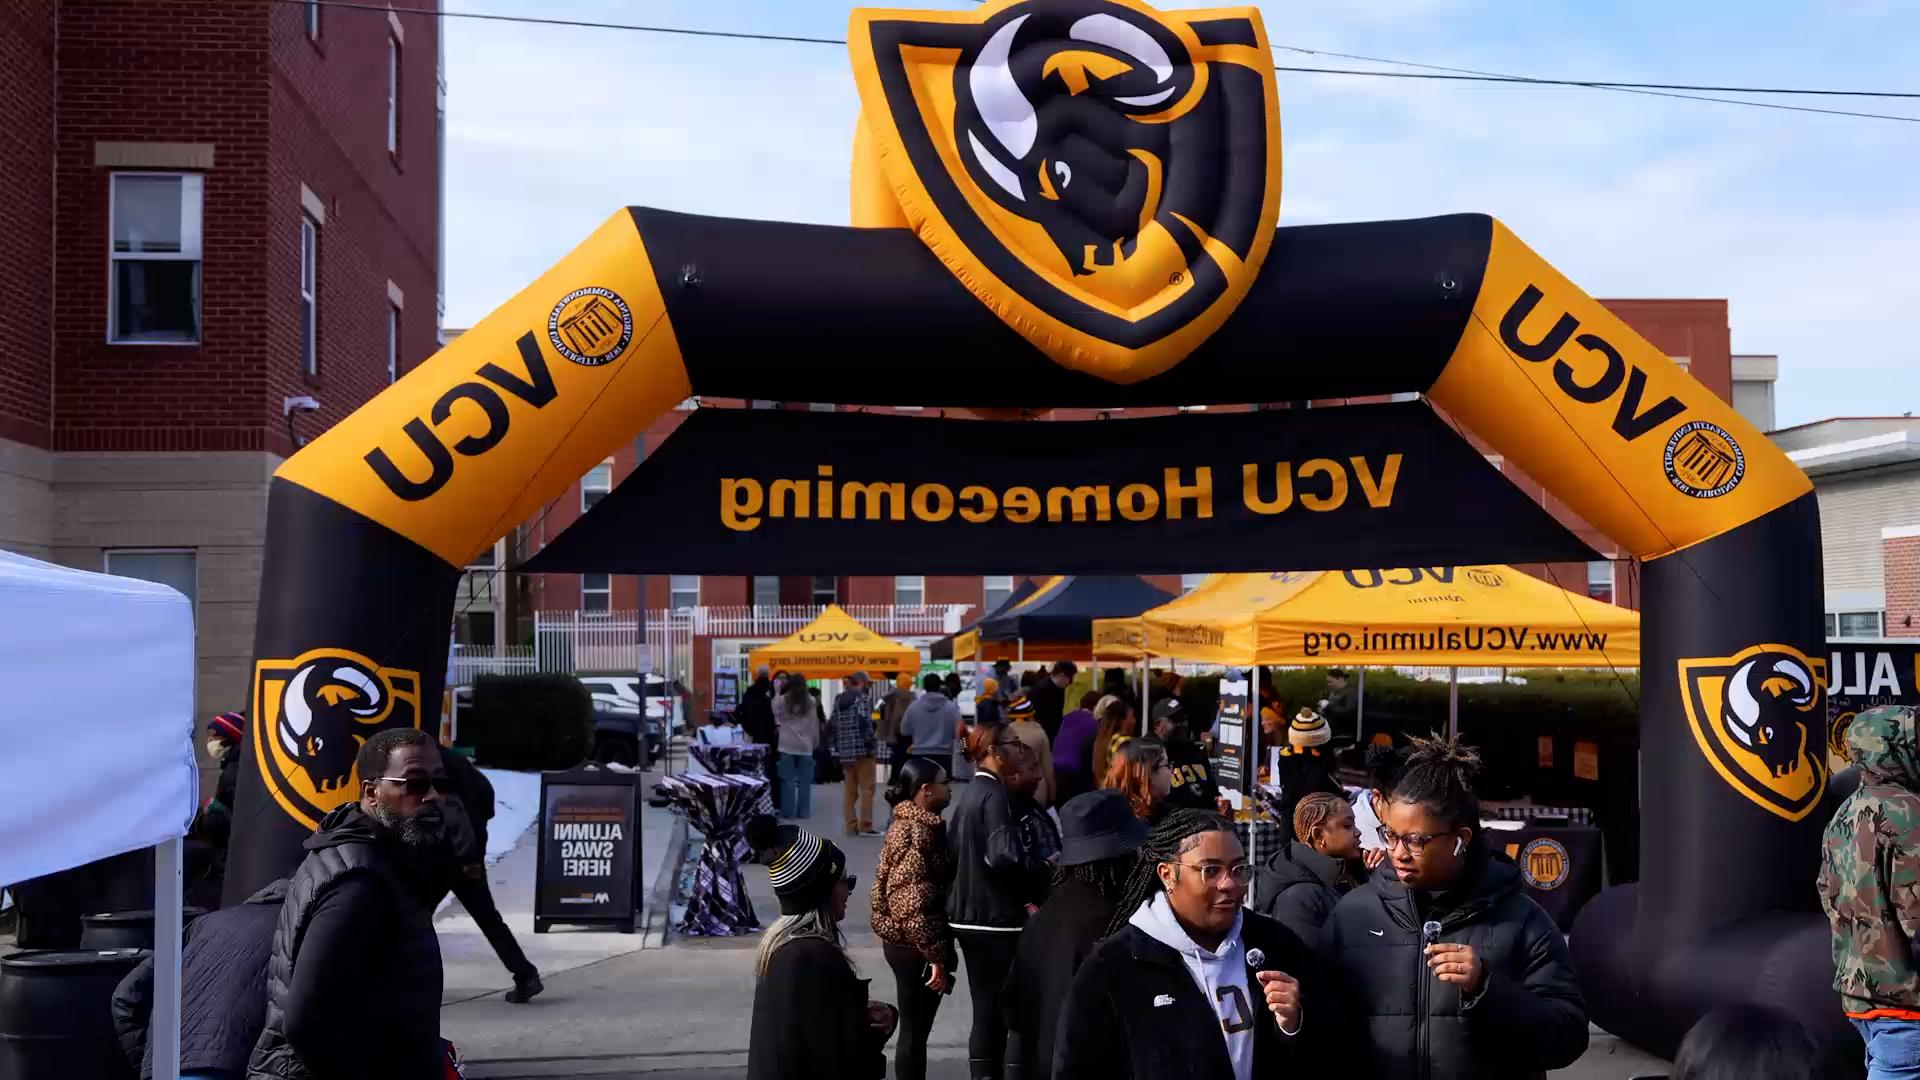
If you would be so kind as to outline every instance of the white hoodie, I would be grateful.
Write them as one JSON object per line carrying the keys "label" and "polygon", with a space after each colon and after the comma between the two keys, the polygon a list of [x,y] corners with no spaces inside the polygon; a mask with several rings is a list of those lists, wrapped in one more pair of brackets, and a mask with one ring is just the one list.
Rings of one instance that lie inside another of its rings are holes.
{"label": "white hoodie", "polygon": [[1237,914],[1233,925],[1217,951],[1209,951],[1196,944],[1180,926],[1164,895],[1157,893],[1130,918],[1130,924],[1179,953],[1188,972],[1221,1018],[1221,1028],[1236,1080],[1253,1080],[1254,1025],[1270,1014],[1264,1006],[1264,997],[1256,999],[1249,980],[1241,934],[1243,915]]}

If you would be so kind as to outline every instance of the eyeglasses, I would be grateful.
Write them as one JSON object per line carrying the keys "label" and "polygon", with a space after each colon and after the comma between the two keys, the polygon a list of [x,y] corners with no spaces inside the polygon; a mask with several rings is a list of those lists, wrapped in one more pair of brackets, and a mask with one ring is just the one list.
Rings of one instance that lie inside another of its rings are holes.
{"label": "eyeglasses", "polygon": [[415,775],[398,777],[389,776],[375,777],[375,781],[392,782],[401,785],[407,795],[415,797],[424,796],[430,789],[442,795],[452,794],[453,788],[452,782],[448,777]]}
{"label": "eyeglasses", "polygon": [[1444,834],[1398,834],[1382,824],[1377,830],[1377,836],[1389,851],[1397,846],[1404,846],[1409,854],[1415,856],[1420,855],[1431,842]]}
{"label": "eyeglasses", "polygon": [[1199,872],[1204,882],[1209,885],[1217,884],[1223,874],[1229,875],[1235,883],[1243,885],[1250,883],[1254,875],[1254,868],[1250,862],[1243,861],[1228,865],[1218,863],[1196,864],[1177,863],[1176,865]]}

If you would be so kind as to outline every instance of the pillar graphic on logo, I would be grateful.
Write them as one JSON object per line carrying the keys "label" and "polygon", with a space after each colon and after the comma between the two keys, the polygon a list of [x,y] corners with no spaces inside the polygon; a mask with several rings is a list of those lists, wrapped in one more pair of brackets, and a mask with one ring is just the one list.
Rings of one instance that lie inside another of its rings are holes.
{"label": "pillar graphic on logo", "polygon": [[263,660],[256,664],[250,741],[265,788],[290,818],[312,829],[326,813],[357,796],[356,757],[361,745],[376,732],[393,727],[420,727],[419,673],[380,666],[368,658],[346,650],[315,649],[290,660]]}
{"label": "pillar graphic on logo", "polygon": [[1789,821],[1801,821],[1818,803],[1826,787],[1826,716],[1822,707],[1826,665],[1789,646],[1763,643],[1732,656],[1680,660],[1678,665],[1684,706],[1695,741],[1720,777],[1749,800]]}

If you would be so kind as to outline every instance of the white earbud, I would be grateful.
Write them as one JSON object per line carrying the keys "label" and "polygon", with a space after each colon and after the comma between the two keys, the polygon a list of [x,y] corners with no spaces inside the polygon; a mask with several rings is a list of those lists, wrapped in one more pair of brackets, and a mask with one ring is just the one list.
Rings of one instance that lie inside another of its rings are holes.
{"label": "white earbud", "polygon": [[1464,845],[1464,840],[1460,838],[1456,838],[1456,846],[1453,855],[1458,856],[1463,853]]}

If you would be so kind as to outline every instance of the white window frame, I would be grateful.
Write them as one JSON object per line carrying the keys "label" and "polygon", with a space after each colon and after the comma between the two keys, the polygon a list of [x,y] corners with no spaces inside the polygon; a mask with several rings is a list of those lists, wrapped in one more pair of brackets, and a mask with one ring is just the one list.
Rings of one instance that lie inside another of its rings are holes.
{"label": "white window frame", "polygon": [[[197,173],[173,171],[116,171],[109,176],[109,205],[108,240],[109,256],[107,300],[107,342],[116,345],[198,345],[201,340],[203,305],[202,287],[203,273],[204,175]],[[196,266],[196,282],[194,292],[194,317],[195,335],[190,339],[145,340],[121,338],[117,321],[118,279],[117,264],[124,261],[193,262]],[[118,216],[116,190],[121,177],[157,178],[169,177],[181,179],[181,232],[179,253],[116,252],[114,248]]]}
{"label": "white window frame", "polygon": [[390,385],[397,381],[401,310],[398,306],[390,303],[388,307],[387,364]]}
{"label": "white window frame", "polygon": [[388,152],[397,158],[400,152],[399,97],[399,83],[402,43],[396,35],[388,33],[387,75],[387,105],[386,138]]}
{"label": "white window frame", "polygon": [[699,575],[669,575],[669,609],[676,611],[690,609],[699,605],[699,591],[700,579]]}
{"label": "white window frame", "polygon": [[1198,574],[1183,574],[1181,576],[1180,589],[1183,596],[1191,592],[1201,584],[1209,575],[1204,573]]}
{"label": "white window frame", "polygon": [[200,567],[197,548],[187,547],[150,547],[146,548],[109,548],[102,550],[102,571],[110,575],[115,574],[112,561],[116,555],[186,555],[191,557],[194,569],[194,594],[190,598],[190,611],[197,629],[197,611],[200,592]]}
{"label": "white window frame", "polygon": [[1595,568],[1600,565],[1607,566],[1606,581],[1608,593],[1606,602],[1615,604],[1619,603],[1618,586],[1618,565],[1613,559],[1588,561],[1587,568],[1586,593],[1589,598],[1593,598],[1592,590],[1596,583],[1594,578]]}
{"label": "white window frame", "polygon": [[894,576],[893,593],[893,603],[896,608],[917,609],[924,609],[926,602],[926,580],[924,575]]}
{"label": "white window frame", "polygon": [[318,328],[318,235],[320,226],[310,214],[301,213],[299,289],[300,304],[308,314],[299,347],[301,371],[308,376],[317,378],[319,361],[317,344]]}
{"label": "white window frame", "polygon": [[[780,580],[778,576],[755,575],[750,577],[749,599],[752,607],[763,608],[777,607],[779,603],[779,586]],[[763,603],[760,594],[762,583],[771,582],[773,589],[773,595],[770,602]]]}
{"label": "white window frame", "polygon": [[[613,461],[607,460],[596,465],[583,475],[580,484],[580,509],[583,514],[591,510],[594,505],[609,494],[613,485]],[[590,499],[590,495],[599,497]]]}
{"label": "white window frame", "polygon": [[[997,609],[1012,593],[1015,587],[1015,579],[1013,575],[982,576],[982,603],[984,612],[991,612]],[[997,591],[1000,595],[996,601],[993,596]]]}
{"label": "white window frame", "polygon": [[[595,617],[609,617],[612,611],[612,582],[610,573],[581,573],[581,612],[585,615]],[[603,598],[599,607],[590,606],[589,599],[590,595]]]}
{"label": "white window frame", "polygon": [[[1843,638],[1876,638],[1885,636],[1885,612],[1881,610],[1848,610],[1829,613],[1835,618],[1835,632],[1832,636]],[[1845,632],[1845,620],[1850,618],[1871,617],[1875,619],[1875,626],[1872,632],[1864,634]]]}
{"label": "white window frame", "polygon": [[[810,580],[810,600],[814,606],[822,607],[832,604],[838,603],[838,576],[829,576],[813,575]],[[822,580],[829,582],[828,589],[823,592],[819,585]],[[821,599],[824,594],[825,600]]]}

